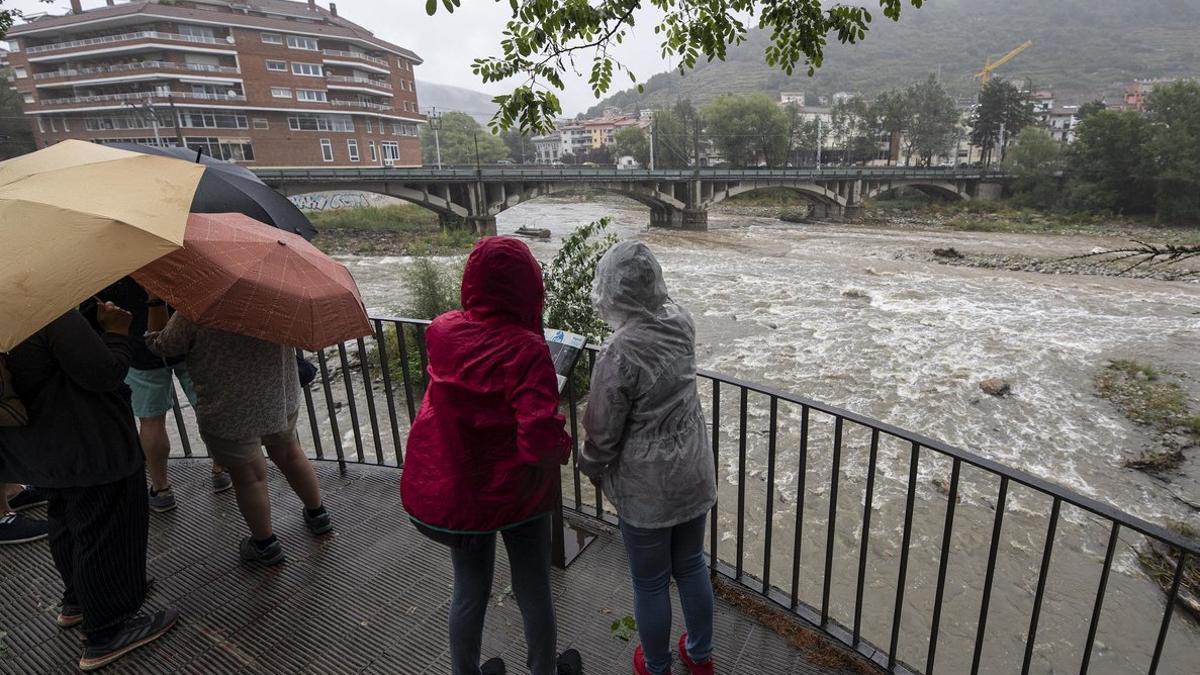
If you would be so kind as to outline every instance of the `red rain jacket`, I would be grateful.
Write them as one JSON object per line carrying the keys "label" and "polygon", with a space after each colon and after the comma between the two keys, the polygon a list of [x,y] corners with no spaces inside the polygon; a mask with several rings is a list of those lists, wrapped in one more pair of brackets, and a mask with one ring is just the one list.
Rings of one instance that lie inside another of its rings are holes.
{"label": "red rain jacket", "polygon": [[541,269],[524,242],[504,237],[490,237],[479,242],[466,263],[461,294],[463,310],[446,313],[433,321],[426,334],[430,383],[408,438],[401,490],[404,508],[417,522],[441,530],[463,533],[487,533],[517,524],[554,509],[558,467],[570,456],[570,438],[558,410],[559,398],[556,374],[541,326],[544,292]]}

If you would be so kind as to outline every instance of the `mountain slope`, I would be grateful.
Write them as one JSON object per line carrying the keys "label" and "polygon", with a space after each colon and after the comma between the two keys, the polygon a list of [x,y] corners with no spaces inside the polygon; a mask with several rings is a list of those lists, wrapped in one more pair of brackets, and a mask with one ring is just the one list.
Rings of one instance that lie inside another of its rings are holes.
{"label": "mountain slope", "polygon": [[455,111],[467,113],[483,125],[489,121],[497,108],[492,101],[492,95],[460,87],[422,81],[418,81],[416,87],[421,110],[427,113],[436,109],[443,112]]}
{"label": "mountain slope", "polygon": [[943,83],[956,95],[972,95],[979,85],[972,78],[989,57],[995,59],[1028,39],[1035,45],[996,72],[1007,78],[1028,79],[1038,87],[1052,87],[1060,100],[1083,102],[1104,94],[1113,100],[1132,78],[1200,75],[1200,3],[1195,0],[928,0],[920,11],[907,8],[898,24],[877,15],[865,41],[857,45],[829,44],[824,64],[811,79],[802,71],[790,77],[764,63],[763,54],[770,37],[762,31],[753,31],[745,44],[731,50],[727,62],[704,63],[682,77],[677,71],[656,75],[647,82],[643,96],[626,89],[594,107],[594,112],[610,104],[625,108],[656,107],[684,97],[702,103],[724,93],[803,91],[812,97],[851,90],[870,95],[940,71]]}

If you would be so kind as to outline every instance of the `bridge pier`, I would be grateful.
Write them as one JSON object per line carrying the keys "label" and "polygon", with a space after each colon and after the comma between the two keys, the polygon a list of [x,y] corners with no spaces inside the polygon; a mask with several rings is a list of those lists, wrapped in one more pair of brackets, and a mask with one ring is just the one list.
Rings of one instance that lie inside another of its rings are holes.
{"label": "bridge pier", "polygon": [[497,233],[497,224],[495,216],[469,216],[465,219],[468,227],[474,231],[478,236],[495,236]]}
{"label": "bridge pier", "polygon": [[840,221],[844,220],[846,207],[836,204],[831,204],[819,202],[813,202],[812,218],[820,220]]}
{"label": "bridge pier", "polygon": [[707,222],[707,209],[684,209],[651,207],[651,227],[655,228],[678,229],[703,231],[708,229]]}

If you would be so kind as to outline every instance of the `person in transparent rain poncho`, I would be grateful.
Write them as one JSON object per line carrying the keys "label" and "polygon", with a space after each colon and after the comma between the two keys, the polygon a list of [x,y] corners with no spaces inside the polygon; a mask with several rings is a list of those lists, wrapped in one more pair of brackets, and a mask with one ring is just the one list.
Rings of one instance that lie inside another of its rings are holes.
{"label": "person in transparent rain poncho", "polygon": [[715,472],[707,430],[697,391],[694,324],[689,311],[669,299],[660,265],[646,244],[627,240],[612,247],[599,262],[592,290],[593,304],[614,332],[603,344],[593,370],[589,402],[583,423],[588,436],[581,454],[580,467],[616,507],[630,563],[637,626],[641,642],[634,655],[634,672],[640,675],[671,673],[671,604],[668,585],[673,576],[678,586],[687,630],[679,639],[679,656],[692,675],[712,674],[713,593],[703,549],[706,518],[716,499]]}

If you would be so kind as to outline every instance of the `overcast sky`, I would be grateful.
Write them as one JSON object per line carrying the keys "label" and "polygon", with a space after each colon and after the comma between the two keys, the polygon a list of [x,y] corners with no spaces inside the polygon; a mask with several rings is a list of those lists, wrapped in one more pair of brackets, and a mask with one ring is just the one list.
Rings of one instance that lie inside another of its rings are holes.
{"label": "overcast sky", "polygon": [[[491,0],[463,0],[461,8],[453,15],[440,10],[434,17],[425,15],[423,0],[336,0],[340,15],[365,27],[381,38],[413,50],[426,61],[416,72],[419,80],[454,85],[491,93],[505,92],[504,84],[485,85],[471,73],[471,62],[478,57],[497,55],[501,34],[508,16],[508,3]],[[620,60],[632,68],[642,81],[671,66],[659,57],[659,37],[653,34],[653,14],[643,14],[630,39],[613,52]],[[559,94],[566,114],[573,115],[590,107],[596,100],[588,87],[586,73],[591,61],[581,60],[578,67],[584,76],[567,75],[567,89]],[[5,0],[4,5],[30,13],[40,12],[65,13],[69,8],[69,0],[57,0],[49,4],[31,0]],[[631,85],[627,77],[614,75],[614,92]],[[82,0],[85,9],[104,5],[103,0]],[[327,8],[329,0],[317,0]]]}

